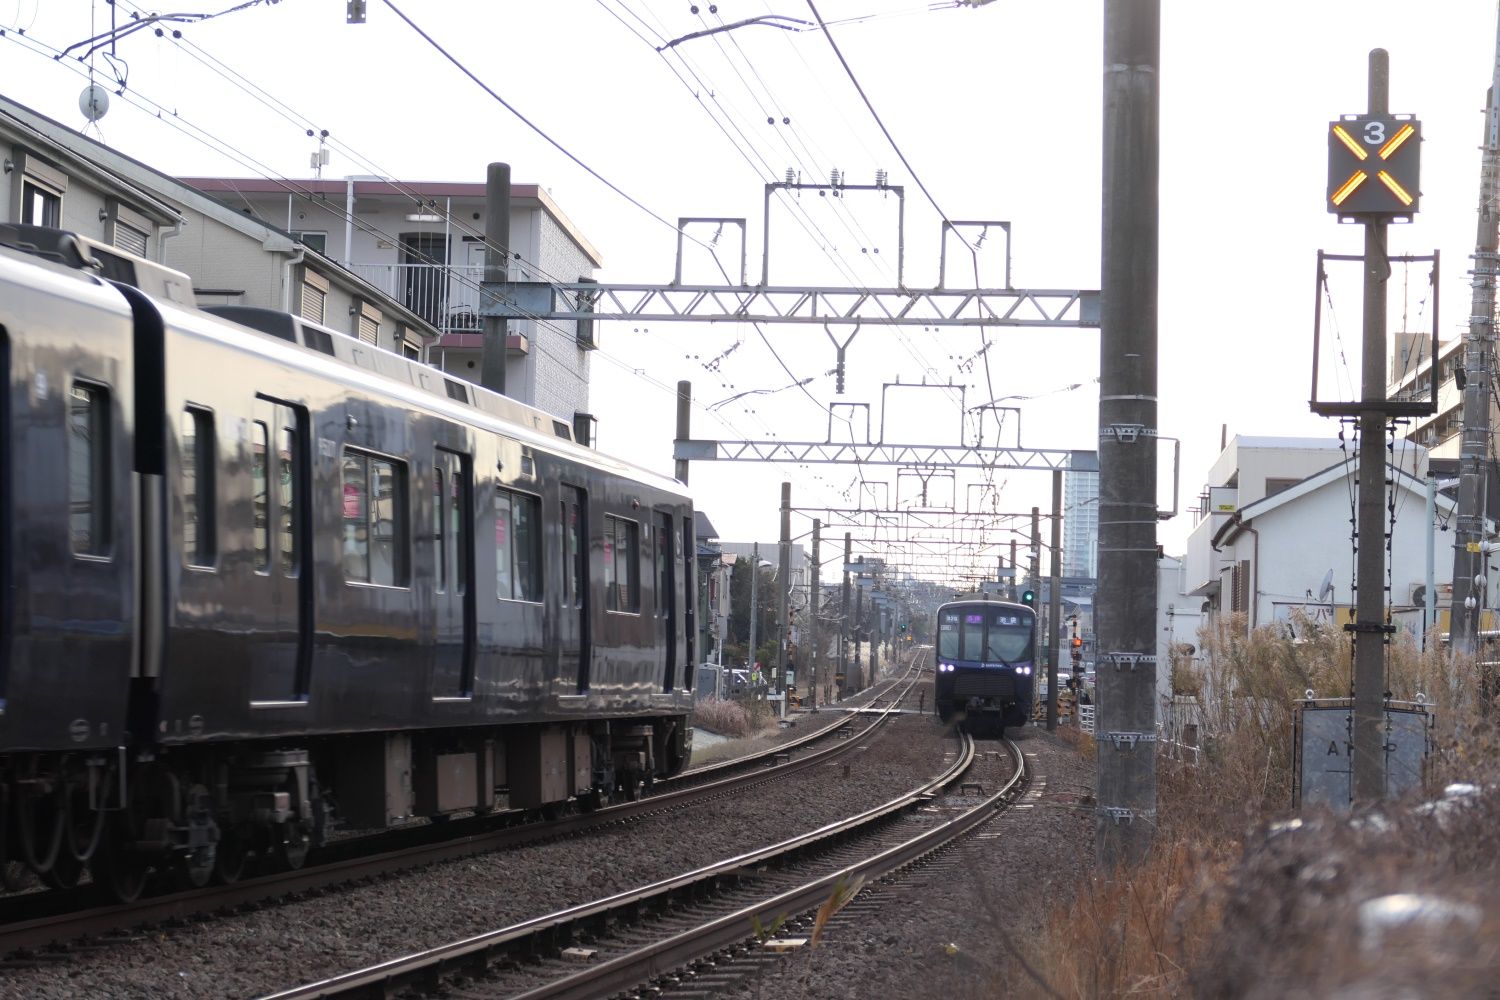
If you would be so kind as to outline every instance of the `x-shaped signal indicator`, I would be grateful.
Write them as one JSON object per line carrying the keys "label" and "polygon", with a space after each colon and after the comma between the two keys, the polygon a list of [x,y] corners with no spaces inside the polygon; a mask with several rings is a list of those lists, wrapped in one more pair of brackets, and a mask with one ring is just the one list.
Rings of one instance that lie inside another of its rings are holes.
{"label": "x-shaped signal indicator", "polygon": [[1420,152],[1420,123],[1414,120],[1377,116],[1352,116],[1330,124],[1328,197],[1329,211],[1342,215],[1407,216],[1417,211]]}

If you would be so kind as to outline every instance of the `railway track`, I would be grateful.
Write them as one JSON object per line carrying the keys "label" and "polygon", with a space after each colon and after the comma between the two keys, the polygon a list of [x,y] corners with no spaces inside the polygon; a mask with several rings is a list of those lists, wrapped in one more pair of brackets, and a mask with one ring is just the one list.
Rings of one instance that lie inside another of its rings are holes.
{"label": "railway track", "polygon": [[[142,899],[134,903],[66,907],[80,894],[34,893],[0,900],[11,909],[10,919],[0,922],[0,956],[15,956],[66,943],[278,900],[365,881],[486,852],[507,850],[542,841],[574,836],[725,795],[837,759],[889,719],[922,676],[918,658],[903,677],[886,690],[896,692],[882,709],[870,707],[831,713],[829,723],[784,744],[759,753],[689,771],[672,779],[659,781],[648,798],[543,822],[517,823],[512,815],[451,822],[440,841],[434,826],[380,837],[394,846],[370,852],[366,837],[346,842],[350,846],[315,868],[270,874],[227,885],[217,885]],[[55,909],[38,914],[34,910],[48,904]]]}
{"label": "railway track", "polygon": [[[874,809],[789,840],[635,890],[275,994],[263,1000],[310,1000],[335,997],[385,997],[406,989],[459,997],[598,998],[649,986],[652,995],[710,996],[763,957],[803,945],[817,910],[832,910],[857,895],[861,888],[922,860],[983,824],[1025,790],[1025,761],[1013,742],[1004,743],[1003,759],[977,761],[974,740],[964,734],[953,764],[932,781]],[[986,768],[983,778],[973,774],[977,764]]]}

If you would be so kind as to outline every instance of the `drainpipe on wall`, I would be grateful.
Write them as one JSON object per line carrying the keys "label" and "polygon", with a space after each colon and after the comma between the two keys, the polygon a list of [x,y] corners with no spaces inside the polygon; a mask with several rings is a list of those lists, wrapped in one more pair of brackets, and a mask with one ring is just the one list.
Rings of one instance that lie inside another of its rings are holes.
{"label": "drainpipe on wall", "polygon": [[1258,586],[1259,564],[1259,538],[1258,531],[1248,524],[1242,522],[1242,527],[1251,534],[1253,540],[1252,549],[1252,564],[1250,586],[1249,630],[1253,632],[1258,623],[1258,613],[1260,592]]}
{"label": "drainpipe on wall", "polygon": [[355,205],[354,180],[351,176],[346,178],[346,193],[344,255],[344,264],[346,268],[352,270],[352,244],[354,225],[354,211]]}
{"label": "drainpipe on wall", "polygon": [[167,240],[180,235],[185,225],[184,221],[180,216],[173,225],[171,231],[159,231],[157,235],[158,242],[157,249],[157,262],[165,265],[165,244]]}
{"label": "drainpipe on wall", "polygon": [[292,308],[292,284],[294,269],[303,262],[305,255],[305,249],[299,244],[289,255],[284,265],[283,278],[282,310],[289,313],[299,311]]}

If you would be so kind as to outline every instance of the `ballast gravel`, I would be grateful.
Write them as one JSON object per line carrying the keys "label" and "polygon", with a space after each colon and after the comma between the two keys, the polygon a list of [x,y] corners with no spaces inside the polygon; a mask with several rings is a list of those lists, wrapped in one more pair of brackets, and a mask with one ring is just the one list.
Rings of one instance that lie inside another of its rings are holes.
{"label": "ballast gravel", "polygon": [[1026,755],[1034,774],[1031,794],[961,843],[896,883],[867,890],[831,920],[817,948],[802,947],[721,995],[728,1000],[867,1000],[872,997],[941,998],[945,1000],[995,1000],[1049,996],[1050,988],[1028,971],[1025,958],[1053,908],[1069,899],[1094,858],[1094,760],[1079,753],[1076,744],[1037,728],[1009,734]]}
{"label": "ballast gravel", "polygon": [[34,967],[0,967],[0,997],[45,1000],[68,998],[196,998],[257,997],[618,893],[785,839],[887,801],[939,774],[956,749],[955,737],[929,715],[897,716],[875,735],[854,737],[859,749],[831,765],[820,766],[688,809],[668,812],[576,838],[471,858],[246,913],[207,918],[183,927],[150,929],[136,940],[42,956]]}

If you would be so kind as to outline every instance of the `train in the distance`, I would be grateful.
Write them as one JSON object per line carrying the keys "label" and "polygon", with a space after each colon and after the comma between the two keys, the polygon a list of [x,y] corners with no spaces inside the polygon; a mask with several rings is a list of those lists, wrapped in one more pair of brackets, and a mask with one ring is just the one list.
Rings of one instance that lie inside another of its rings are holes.
{"label": "train in the distance", "polygon": [[1034,702],[1038,644],[1036,640],[1037,621],[1034,609],[1026,604],[1003,601],[976,594],[938,606],[936,624],[936,650],[935,710],[944,723],[957,718],[994,723],[1000,729],[1023,726],[1030,719]]}
{"label": "train in the distance", "polygon": [[335,821],[360,830],[503,807],[548,810],[571,802],[589,808],[682,769],[688,760],[696,585],[692,503],[680,484],[575,444],[569,424],[436,370],[280,312],[194,309],[188,278],[55,230],[0,225],[0,723],[0,872],[10,886],[24,866],[55,886],[75,885],[86,869],[119,898],[133,898],[153,871],[195,883],[238,878],[252,857],[297,867]]}

